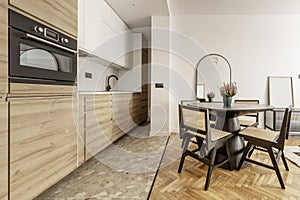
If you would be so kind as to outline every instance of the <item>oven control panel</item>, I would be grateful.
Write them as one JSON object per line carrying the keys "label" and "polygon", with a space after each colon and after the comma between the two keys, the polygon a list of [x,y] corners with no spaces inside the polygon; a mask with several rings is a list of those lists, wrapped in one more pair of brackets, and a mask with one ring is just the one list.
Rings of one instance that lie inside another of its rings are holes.
{"label": "oven control panel", "polygon": [[12,10],[9,10],[9,26],[17,29],[24,32],[25,34],[27,33],[50,41],[75,50],[77,49],[77,41],[74,39],[64,34],[54,30],[45,25],[38,22],[20,14]]}

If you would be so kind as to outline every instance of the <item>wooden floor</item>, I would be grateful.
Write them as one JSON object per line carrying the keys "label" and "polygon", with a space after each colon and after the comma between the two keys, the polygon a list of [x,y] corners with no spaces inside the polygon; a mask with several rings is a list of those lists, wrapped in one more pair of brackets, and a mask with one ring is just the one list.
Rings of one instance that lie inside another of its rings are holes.
{"label": "wooden floor", "polygon": [[[271,170],[252,164],[240,170],[239,172],[235,170],[231,171],[224,169],[218,168],[213,171],[211,179],[210,187],[208,191],[204,191],[204,187],[207,170],[207,166],[197,160],[187,157],[184,164],[181,174],[177,173],[181,151],[180,146],[180,142],[177,135],[170,138],[161,167],[159,171],[150,196],[150,200],[160,200],[179,199],[183,200],[188,199],[300,199],[300,168],[288,161],[290,171],[285,171],[282,161],[279,166],[285,183],[286,188],[284,191],[280,186],[275,171]],[[257,151],[253,154],[251,158],[266,162],[271,165],[271,161],[266,153]],[[286,141],[286,145],[295,146],[300,144],[300,136],[295,136]]]}

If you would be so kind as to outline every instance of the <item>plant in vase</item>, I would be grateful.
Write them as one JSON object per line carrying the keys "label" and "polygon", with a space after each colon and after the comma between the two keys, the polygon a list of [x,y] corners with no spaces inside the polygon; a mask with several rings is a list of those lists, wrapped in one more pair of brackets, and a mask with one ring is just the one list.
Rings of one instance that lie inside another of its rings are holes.
{"label": "plant in vase", "polygon": [[209,100],[209,102],[212,102],[212,100],[215,96],[215,93],[214,92],[211,92],[207,93],[207,96]]}
{"label": "plant in vase", "polygon": [[231,82],[229,83],[223,83],[223,85],[220,89],[221,96],[223,96],[223,101],[224,107],[227,107],[231,106],[232,100],[232,98],[235,94],[236,96],[237,91],[237,87],[235,82]]}

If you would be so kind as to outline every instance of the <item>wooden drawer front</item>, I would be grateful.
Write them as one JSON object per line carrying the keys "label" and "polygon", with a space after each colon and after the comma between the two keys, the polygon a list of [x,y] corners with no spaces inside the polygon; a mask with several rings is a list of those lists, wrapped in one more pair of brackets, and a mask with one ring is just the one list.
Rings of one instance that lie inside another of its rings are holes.
{"label": "wooden drawer front", "polygon": [[94,126],[92,125],[98,124],[105,121],[110,121],[112,118],[112,112],[110,107],[106,108],[104,108],[96,110],[93,110],[86,112],[86,120],[85,127]]}
{"label": "wooden drawer front", "polygon": [[123,131],[125,130],[121,130],[117,124],[116,124],[114,120],[113,119],[112,126],[112,141],[116,141],[117,139],[121,137],[125,134],[127,133]]}
{"label": "wooden drawer front", "polygon": [[98,124],[100,125],[91,126],[86,128],[86,132],[88,137],[86,139],[86,143],[89,144],[95,141],[97,138],[104,137],[107,139],[111,138],[111,132],[110,134],[112,127],[112,123],[111,121],[107,121],[105,122]]}
{"label": "wooden drawer front", "polygon": [[107,107],[112,107],[112,102],[110,101],[103,101],[103,102],[87,103],[85,105],[85,110],[86,112],[91,111],[97,110],[100,109]]}
{"label": "wooden drawer front", "polygon": [[72,103],[72,96],[68,97],[54,98],[26,98],[10,99],[10,175],[11,199],[32,199],[64,177],[75,169],[77,165],[77,138],[76,129],[73,116]]}
{"label": "wooden drawer front", "polygon": [[86,95],[85,98],[86,103],[92,103],[102,101],[111,101],[112,99],[112,95],[108,94],[105,94],[101,95]]}
{"label": "wooden drawer front", "polygon": [[141,94],[134,94],[133,98],[131,102],[130,111],[130,115],[132,119],[133,122],[137,125],[138,125],[143,121],[141,115],[142,114],[141,111]]}
{"label": "wooden drawer front", "polygon": [[131,129],[135,127],[135,125],[132,121],[127,119],[125,120],[118,119],[114,119],[113,126],[113,139],[115,136],[114,137],[115,132],[114,131],[118,132],[122,131],[122,135],[124,135],[124,134],[129,132]]}
{"label": "wooden drawer front", "polygon": [[101,151],[111,144],[112,122],[112,106],[111,95],[90,95],[85,97],[85,129],[86,141],[85,145],[86,151],[86,160],[87,160]]}
{"label": "wooden drawer front", "polygon": [[1,157],[0,166],[0,199],[3,200],[7,200],[8,198],[8,104],[5,102],[0,102],[0,159]]}
{"label": "wooden drawer front", "polygon": [[13,96],[17,95],[18,96],[24,96],[41,95],[45,96],[52,95],[62,95],[60,94],[69,95],[75,95],[77,88],[76,86],[72,86],[54,85],[49,85],[35,84],[15,83],[10,83],[10,95]]}
{"label": "wooden drawer front", "polygon": [[131,129],[135,127],[136,125],[131,118],[128,108],[125,110],[120,110],[118,111],[114,110],[113,113],[113,125],[116,126],[125,133],[128,133]]}
{"label": "wooden drawer front", "polygon": [[8,19],[7,6],[7,2],[6,0],[4,1],[0,1],[0,49],[0,98],[2,95],[3,97],[5,93],[8,93],[8,27]]}
{"label": "wooden drawer front", "polygon": [[100,95],[96,96],[86,96],[85,99],[85,110],[86,112],[91,111],[93,111],[104,108],[112,107],[111,95]]}
{"label": "wooden drawer front", "polygon": [[38,18],[54,26],[67,33],[77,37],[77,0],[9,0],[9,3],[13,6],[22,10],[33,16]]}
{"label": "wooden drawer front", "polygon": [[113,104],[118,103],[126,103],[128,104],[131,98],[132,94],[113,94],[112,96],[112,100]]}
{"label": "wooden drawer front", "polygon": [[112,123],[111,121],[107,121],[102,123],[101,123],[98,125],[91,126],[86,128],[86,160],[87,160],[101,151],[111,144]]}
{"label": "wooden drawer front", "polygon": [[[141,94],[139,93],[137,94],[132,94],[120,96],[116,96],[113,100],[113,115],[114,123],[115,128],[113,128],[113,134],[115,134],[121,132],[128,132],[131,130],[143,121],[141,117]],[[117,130],[120,129],[121,131]]]}

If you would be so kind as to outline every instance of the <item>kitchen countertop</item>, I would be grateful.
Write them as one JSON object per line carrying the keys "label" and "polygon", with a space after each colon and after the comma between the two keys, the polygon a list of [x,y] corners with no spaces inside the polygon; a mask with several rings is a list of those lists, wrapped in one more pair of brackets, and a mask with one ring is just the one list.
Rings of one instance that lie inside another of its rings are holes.
{"label": "kitchen countertop", "polygon": [[139,91],[120,91],[114,90],[116,91],[79,91],[78,93],[83,95],[86,94],[129,94],[142,93]]}

